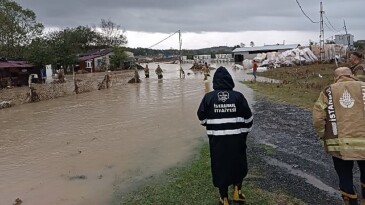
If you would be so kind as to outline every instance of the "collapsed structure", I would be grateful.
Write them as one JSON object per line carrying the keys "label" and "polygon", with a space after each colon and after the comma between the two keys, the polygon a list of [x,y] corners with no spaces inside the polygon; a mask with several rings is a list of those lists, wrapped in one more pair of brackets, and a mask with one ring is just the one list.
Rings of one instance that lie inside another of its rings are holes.
{"label": "collapsed structure", "polygon": [[[254,60],[259,63],[261,67],[275,68],[276,67],[297,65],[310,64],[316,62],[320,59],[320,47],[317,45],[313,45],[309,47],[303,47],[299,46],[295,48],[281,52],[270,52],[258,53],[253,59],[244,59],[243,64],[244,68],[251,68],[252,64],[252,60]],[[324,48],[324,61],[331,61],[335,60],[339,62],[343,61],[346,57],[348,49],[348,46],[344,45],[334,44],[326,44]]]}

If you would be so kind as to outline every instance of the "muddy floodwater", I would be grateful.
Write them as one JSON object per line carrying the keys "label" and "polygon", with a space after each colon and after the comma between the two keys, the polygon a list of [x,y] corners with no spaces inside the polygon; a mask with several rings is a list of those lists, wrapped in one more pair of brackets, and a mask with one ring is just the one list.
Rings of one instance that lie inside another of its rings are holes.
{"label": "muddy floodwater", "polygon": [[[158,65],[152,63],[150,67],[150,79],[144,79],[143,71],[140,71],[142,84],[126,84],[114,85],[111,89],[91,92],[75,96],[70,96],[42,102],[22,105],[0,111],[0,204],[8,205],[13,203],[16,198],[20,198],[24,204],[35,205],[98,205],[109,204],[114,191],[124,191],[138,181],[184,162],[192,157],[205,134],[204,128],[200,126],[196,116],[196,111],[204,93],[212,88],[211,82],[212,76],[207,82],[203,82],[203,75],[199,72],[195,73],[189,69],[192,65],[182,65],[186,75],[185,79],[179,79],[178,65],[166,64],[161,64],[164,74],[164,80],[159,80],[153,71]],[[241,90],[252,104],[252,92],[237,80],[252,79],[242,70],[233,70],[229,64],[225,65],[236,81],[236,90]]]}

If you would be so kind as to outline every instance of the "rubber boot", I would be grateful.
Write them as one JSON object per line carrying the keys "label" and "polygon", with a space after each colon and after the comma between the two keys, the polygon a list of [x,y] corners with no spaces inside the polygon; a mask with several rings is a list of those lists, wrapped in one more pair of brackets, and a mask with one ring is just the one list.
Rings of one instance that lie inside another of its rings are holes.
{"label": "rubber boot", "polygon": [[225,197],[224,199],[220,198],[219,201],[219,205],[229,205],[229,203],[228,198]]}
{"label": "rubber boot", "polygon": [[355,194],[356,195],[345,193],[346,192],[342,192],[342,196],[344,203],[344,205],[358,205],[357,199],[357,195]]}
{"label": "rubber boot", "polygon": [[233,202],[241,204],[245,204],[245,199],[246,201],[245,195],[240,191],[242,190],[238,190],[238,186],[235,185],[234,187],[233,198]]}

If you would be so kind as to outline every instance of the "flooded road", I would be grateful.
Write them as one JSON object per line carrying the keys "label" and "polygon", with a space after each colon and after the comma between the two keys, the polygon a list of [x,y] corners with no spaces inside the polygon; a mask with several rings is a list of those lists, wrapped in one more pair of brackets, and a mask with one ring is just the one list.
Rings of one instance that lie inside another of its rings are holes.
{"label": "flooded road", "polygon": [[[114,85],[111,89],[91,92],[75,96],[70,96],[32,104],[27,104],[0,111],[0,204],[12,204],[16,198],[20,198],[24,204],[51,205],[97,205],[108,204],[114,190],[125,190],[137,180],[159,173],[189,159],[195,154],[201,138],[205,136],[205,130],[200,125],[196,115],[196,111],[205,92],[212,88],[211,82],[203,82],[203,75],[199,72],[195,73],[189,69],[192,65],[183,65],[186,75],[186,79],[179,79],[178,65],[161,64],[164,74],[164,80],[157,80],[157,76],[153,73],[158,64],[149,64],[150,70],[150,79],[144,79],[143,70],[140,73],[142,84],[124,84]],[[225,65],[236,81],[236,89],[244,93],[250,103],[252,103],[252,91],[237,81],[252,78],[240,70],[233,70],[230,65]]]}

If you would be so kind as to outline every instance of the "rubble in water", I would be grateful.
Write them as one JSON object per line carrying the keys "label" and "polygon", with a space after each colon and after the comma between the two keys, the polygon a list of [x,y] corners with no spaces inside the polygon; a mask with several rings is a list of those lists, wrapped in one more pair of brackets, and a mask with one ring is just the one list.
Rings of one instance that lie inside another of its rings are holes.
{"label": "rubble in water", "polygon": [[0,109],[8,108],[13,106],[13,105],[12,101],[3,101],[1,102],[0,103]]}

